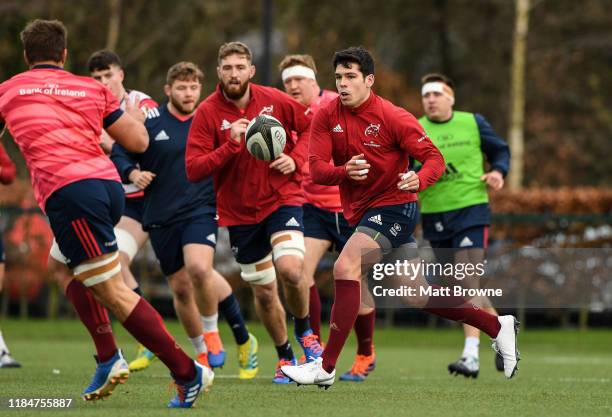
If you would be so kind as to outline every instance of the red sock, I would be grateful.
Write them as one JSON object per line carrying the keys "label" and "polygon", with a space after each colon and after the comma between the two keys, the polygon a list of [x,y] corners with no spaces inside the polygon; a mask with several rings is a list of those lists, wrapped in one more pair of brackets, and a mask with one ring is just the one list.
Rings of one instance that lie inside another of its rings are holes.
{"label": "red sock", "polygon": [[155,309],[144,299],[140,297],[140,300],[128,317],[122,324],[130,334],[158,357],[170,370],[175,378],[182,381],[190,381],[194,379],[196,375],[195,366],[192,359],[183,351],[166,329],[165,325],[161,317]]}
{"label": "red sock", "polygon": [[375,309],[373,311],[364,315],[358,315],[354,327],[357,338],[358,346],[357,354],[368,356],[372,355],[372,348],[375,319]]}
{"label": "red sock", "polygon": [[360,291],[360,282],[351,280],[334,280],[335,289],[334,302],[332,309],[330,323],[330,335],[326,346],[322,355],[323,363],[323,367],[328,373],[334,370],[337,360],[354,324],[357,317],[361,302]]}
{"label": "red sock", "polygon": [[[489,313],[460,297],[454,296],[444,297],[446,296],[431,296],[423,310],[441,317],[456,321],[463,322],[479,329],[487,334],[492,338],[496,338],[500,330],[501,326],[496,316]],[[440,286],[432,285],[433,288],[441,288]]]}
{"label": "red sock", "polygon": [[309,304],[310,326],[314,334],[318,336],[319,340],[321,340],[320,328],[321,324],[321,302],[319,293],[316,284],[315,284],[310,287],[309,296]]}
{"label": "red sock", "polygon": [[66,295],[74,307],[78,316],[89,332],[92,338],[96,348],[98,359],[102,362],[109,360],[116,352],[117,348],[107,311],[94,297],[92,293],[77,279],[72,279],[66,289]]}

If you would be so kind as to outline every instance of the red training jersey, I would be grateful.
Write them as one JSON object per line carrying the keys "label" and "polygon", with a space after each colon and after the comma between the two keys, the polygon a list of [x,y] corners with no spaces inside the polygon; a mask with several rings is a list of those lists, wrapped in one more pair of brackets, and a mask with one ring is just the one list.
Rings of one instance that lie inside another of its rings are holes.
{"label": "red training jersey", "polygon": [[119,103],[108,89],[98,82],[89,77],[77,76],[58,67],[50,65],[37,65],[30,70],[14,76],[0,85],[0,123],[5,123],[23,155],[30,172],[33,187],[38,204],[43,211],[48,197],[56,190],[71,183],[86,179],[104,179],[120,181],[118,174],[114,166],[98,144],[101,130],[115,122],[123,113],[119,107]]}
{"label": "red training jersey", "polygon": [[[198,106],[189,133],[186,151],[186,171],[190,181],[196,182],[214,174],[214,185],[217,196],[217,209],[220,226],[256,224],[260,222],[282,205],[302,205],[304,201],[301,185],[301,170],[307,158],[309,119],[307,113],[307,108],[289,96],[277,89],[250,83],[250,100],[245,110],[239,109],[223,95],[220,86]],[[288,134],[284,153],[292,157],[296,164],[296,171],[288,175],[281,174],[278,170],[269,168],[270,162],[257,160],[247,152],[243,139],[239,144],[230,138],[231,123],[241,118],[251,119],[262,114],[268,114],[279,120],[287,132],[297,131],[297,140]]]}
{"label": "red training jersey", "polygon": [[[16,176],[16,167],[9,157],[3,145],[0,142],[0,183],[6,185],[10,184],[15,180]],[[1,134],[1,128],[0,131]]]}
{"label": "red training jersey", "polygon": [[[371,92],[369,98],[358,107],[353,109],[345,107],[338,98],[319,110],[315,115],[312,123],[309,150],[309,159],[312,178],[316,183],[330,185],[339,184],[344,215],[350,224],[358,223],[365,211],[373,207],[400,204],[417,200],[417,193],[398,190],[399,173],[406,172],[410,156],[424,163],[418,174],[420,181],[419,191],[434,183],[444,172],[445,166],[443,157],[412,114]],[[346,175],[345,164],[354,156],[363,153],[371,166],[367,178],[362,181],[352,181]],[[328,164],[332,158],[335,166]]]}
{"label": "red training jersey", "polygon": [[[302,171],[303,177],[302,186],[306,202],[325,210],[335,212],[341,212],[342,210],[339,187],[336,185],[332,186],[316,184],[312,179],[310,175],[309,163],[306,162]],[[338,97],[338,93],[328,90],[321,90],[321,94],[317,98],[309,107],[310,113],[315,114],[319,109]],[[333,167],[333,162],[329,162]]]}

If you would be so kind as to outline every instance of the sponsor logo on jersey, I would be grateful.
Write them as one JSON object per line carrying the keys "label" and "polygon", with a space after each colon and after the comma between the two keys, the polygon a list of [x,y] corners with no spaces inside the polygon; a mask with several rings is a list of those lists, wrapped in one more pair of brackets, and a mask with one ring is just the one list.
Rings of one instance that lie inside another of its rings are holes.
{"label": "sponsor logo on jersey", "polygon": [[365,146],[373,147],[377,148],[382,146],[381,145],[372,140],[368,141],[370,142],[363,142],[361,143]]}
{"label": "sponsor logo on jersey", "polygon": [[372,222],[379,225],[382,225],[382,218],[380,214],[376,215],[375,215],[369,218],[368,221]]}
{"label": "sponsor logo on jersey", "polygon": [[259,115],[268,114],[268,115],[272,115],[274,107],[275,106],[272,105],[268,106],[264,106],[260,112],[259,111]]}
{"label": "sponsor logo on jersey", "polygon": [[370,136],[377,137],[378,136],[381,125],[382,124],[370,124],[365,130],[365,134],[366,136]]}
{"label": "sponsor logo on jersey", "polygon": [[429,139],[428,135],[424,132],[422,132],[423,136],[420,137],[417,141],[417,142],[421,142],[425,140],[425,139]]}
{"label": "sponsor logo on jersey", "polygon": [[222,131],[226,130],[231,129],[231,124],[228,120],[224,119],[223,120],[221,124],[220,129]]}
{"label": "sponsor logo on jersey", "polygon": [[332,132],[339,133],[343,133],[344,131],[340,124],[337,124],[332,130]]}
{"label": "sponsor logo on jersey", "polygon": [[165,130],[161,130],[155,137],[154,140],[157,141],[169,140],[171,138],[166,134]]}

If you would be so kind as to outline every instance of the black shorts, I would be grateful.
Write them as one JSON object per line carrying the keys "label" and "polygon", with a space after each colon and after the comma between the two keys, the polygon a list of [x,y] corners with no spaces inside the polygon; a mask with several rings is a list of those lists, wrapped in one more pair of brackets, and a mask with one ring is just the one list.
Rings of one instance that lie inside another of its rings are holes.
{"label": "black shorts", "polygon": [[131,218],[135,220],[142,225],[143,214],[144,210],[144,197],[125,197],[125,206],[124,210],[123,215]]}
{"label": "black shorts", "polygon": [[319,208],[311,204],[305,204],[303,208],[304,236],[307,237],[329,241],[332,243],[330,250],[340,252],[354,231],[354,228],[349,225],[342,213],[334,212]]}
{"label": "black shorts", "polygon": [[368,234],[379,244],[384,253],[396,248],[405,245],[409,243],[414,244],[416,241],[413,236],[418,219],[418,207],[416,202],[403,203],[405,204],[383,206],[371,208],[367,210],[356,227],[356,231]]}
{"label": "black shorts", "polygon": [[188,244],[203,244],[215,248],[217,239],[218,226],[216,218],[216,213],[212,213],[201,215],[163,227],[149,229],[149,237],[153,248],[163,273],[167,276],[172,275],[184,267],[184,262],[183,247]]}
{"label": "black shorts", "polygon": [[429,241],[446,241],[453,238],[466,230],[475,226],[489,226],[491,219],[491,215],[489,203],[484,203],[446,212],[436,213],[422,214],[422,222],[424,238]]}
{"label": "black shorts", "polygon": [[431,240],[430,243],[433,248],[451,248],[458,249],[481,248],[486,249],[488,245],[488,232],[489,226],[485,225],[473,226],[456,233],[452,238],[440,240]]}
{"label": "black shorts", "polygon": [[231,247],[237,262],[241,264],[251,264],[260,260],[267,256],[272,250],[270,239],[273,234],[282,231],[291,230],[303,232],[303,211],[302,206],[281,206],[258,224],[248,225],[228,226]]}
{"label": "black shorts", "polygon": [[88,179],[69,184],[55,191],[46,201],[45,210],[49,220],[51,228],[61,252],[67,259],[67,263],[70,268],[74,268],[86,260],[117,251],[117,243],[113,228],[118,222],[124,210],[124,193],[120,183],[112,180]]}

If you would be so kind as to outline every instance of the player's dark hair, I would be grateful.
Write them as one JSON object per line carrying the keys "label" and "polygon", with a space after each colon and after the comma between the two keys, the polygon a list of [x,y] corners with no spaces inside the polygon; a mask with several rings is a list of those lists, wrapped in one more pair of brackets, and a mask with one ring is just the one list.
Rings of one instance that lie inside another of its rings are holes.
{"label": "player's dark hair", "polygon": [[304,66],[313,70],[316,75],[317,69],[313,58],[311,55],[304,54],[300,55],[288,55],[283,58],[279,65],[279,69],[281,72],[288,68],[299,65]]}
{"label": "player's dark hair", "polygon": [[359,69],[365,77],[371,74],[374,75],[374,61],[369,51],[360,46],[358,47],[350,47],[344,50],[336,52],[333,57],[333,66],[334,70],[339,64],[349,69],[351,63],[355,63],[359,65]]}
{"label": "player's dark hair", "polygon": [[443,74],[439,73],[428,73],[421,78],[421,85],[423,85],[429,82],[441,82],[447,85],[453,89],[454,89],[454,82],[448,77]]}
{"label": "player's dark hair", "polygon": [[182,61],[175,64],[169,69],[167,73],[166,84],[170,86],[177,80],[184,81],[197,81],[202,84],[204,75],[200,68],[195,64],[191,62]]}
{"label": "player's dark hair", "polygon": [[68,33],[66,28],[63,23],[57,20],[45,20],[37,19],[28,23],[20,34],[28,64],[32,65],[38,62],[48,61],[61,62],[63,58],[63,52],[67,47],[67,39]]}
{"label": "player's dark hair", "polygon": [[89,58],[87,62],[87,66],[90,73],[96,71],[101,71],[110,69],[111,65],[114,65],[122,69],[122,63],[120,58],[115,52],[108,50],[98,50],[92,54]]}

